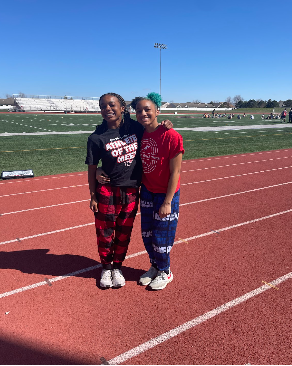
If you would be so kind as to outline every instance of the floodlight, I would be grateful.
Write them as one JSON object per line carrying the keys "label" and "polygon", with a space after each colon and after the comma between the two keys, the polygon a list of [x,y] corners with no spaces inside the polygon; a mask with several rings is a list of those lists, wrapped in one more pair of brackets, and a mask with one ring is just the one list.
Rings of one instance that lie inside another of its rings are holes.
{"label": "floodlight", "polygon": [[166,44],[156,43],[154,45],[155,48],[159,48],[160,52],[160,97],[161,95],[161,49],[167,49],[167,45]]}

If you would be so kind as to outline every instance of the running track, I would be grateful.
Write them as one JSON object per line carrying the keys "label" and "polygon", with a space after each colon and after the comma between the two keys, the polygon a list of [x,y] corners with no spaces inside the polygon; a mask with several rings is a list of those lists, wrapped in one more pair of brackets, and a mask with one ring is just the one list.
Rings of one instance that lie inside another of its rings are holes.
{"label": "running track", "polygon": [[140,214],[136,218],[132,238],[123,271],[127,281],[126,286],[120,289],[100,290],[95,284],[100,272],[92,214],[89,209],[87,173],[77,173],[0,182],[0,211],[1,233],[0,269],[1,273],[0,292],[1,345],[0,354],[1,364],[279,364],[292,364],[291,343],[292,258],[291,235],[292,207],[292,149],[216,157],[184,161],[182,165],[180,216],[175,245],[171,253],[171,267],[175,280],[162,291],[154,292],[137,285],[138,278],[149,266],[140,235]]}

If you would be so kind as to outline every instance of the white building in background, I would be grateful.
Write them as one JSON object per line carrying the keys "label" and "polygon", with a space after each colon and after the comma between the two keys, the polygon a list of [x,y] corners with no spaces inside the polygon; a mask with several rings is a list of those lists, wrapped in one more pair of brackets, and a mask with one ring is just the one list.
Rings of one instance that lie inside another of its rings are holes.
{"label": "white building in background", "polygon": [[52,98],[47,96],[27,97],[20,97],[14,94],[15,98],[16,108],[17,109],[27,112],[33,111],[44,112],[74,112],[78,113],[95,112],[100,112],[99,101],[97,98],[77,99],[79,98],[73,99],[73,97],[59,98]]}
{"label": "white building in background", "polygon": [[[62,98],[48,96],[44,95],[29,97],[24,97],[23,95],[13,94],[15,103],[14,109],[28,112],[32,111],[45,112],[57,112],[80,113],[95,113],[100,112],[99,99],[95,97],[89,98],[74,98],[70,96],[66,96]],[[215,110],[220,111],[232,110],[232,107],[228,108],[221,106],[224,103],[197,103],[189,102],[183,103],[163,102],[161,106],[161,112],[190,112],[203,111],[207,112]],[[130,107],[130,102],[126,102],[129,111],[134,112]]]}

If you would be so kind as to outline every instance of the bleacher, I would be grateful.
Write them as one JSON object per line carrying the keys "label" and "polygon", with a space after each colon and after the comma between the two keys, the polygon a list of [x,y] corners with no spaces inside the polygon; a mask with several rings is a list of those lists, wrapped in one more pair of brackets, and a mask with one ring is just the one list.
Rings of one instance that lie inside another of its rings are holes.
{"label": "bleacher", "polygon": [[100,112],[99,101],[97,100],[73,99],[59,99],[43,98],[45,99],[39,98],[30,98],[17,97],[15,100],[20,109],[27,112],[31,111],[58,112],[77,112],[81,113],[90,112]]}

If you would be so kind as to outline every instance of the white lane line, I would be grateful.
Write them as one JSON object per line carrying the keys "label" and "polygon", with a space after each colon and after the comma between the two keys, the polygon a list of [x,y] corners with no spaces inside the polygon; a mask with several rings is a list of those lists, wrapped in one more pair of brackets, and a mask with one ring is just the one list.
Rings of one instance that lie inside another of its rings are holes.
{"label": "white lane line", "polygon": [[69,202],[58,204],[51,205],[47,206],[32,208],[27,209],[23,210],[16,211],[3,213],[0,213],[0,216],[2,216],[14,214],[20,213],[37,210],[44,209],[61,206],[73,204],[78,203],[88,202],[91,200],[87,199],[84,199],[86,200],[81,200],[77,201]]}
{"label": "white lane line", "polygon": [[9,244],[14,242],[18,242],[26,240],[31,239],[38,237],[49,235],[61,232],[68,231],[74,229],[85,227],[90,225],[94,225],[94,222],[90,223],[88,223],[71,227],[69,227],[62,229],[52,231],[43,233],[41,233],[25,237],[13,239],[8,241],[0,242],[0,245]]}
{"label": "white lane line", "polygon": [[[292,180],[291,182],[286,182],[273,185],[264,187],[257,188],[250,190],[239,192],[237,192],[225,195],[213,197],[208,198],[196,201],[179,204],[179,206],[184,206],[198,203],[205,202],[213,200],[225,198],[238,195],[254,192],[267,189],[273,188],[290,184],[292,184]],[[90,225],[90,223],[86,224],[67,228],[49,232],[45,233],[36,234],[31,236],[20,238],[13,239],[9,241],[1,242],[0,241],[0,245],[4,244],[8,244],[13,242],[25,240],[40,236],[49,235],[53,233],[56,233],[60,231],[64,231],[82,227]],[[33,210],[36,210],[44,208],[53,207],[61,205],[76,203],[81,202],[88,202],[87,198],[86,200],[79,201],[66,203],[62,204],[43,207],[13,212],[8,213],[0,214],[0,216],[22,212]],[[140,215],[140,212],[138,212],[137,215]],[[92,225],[95,223],[91,223]]]}
{"label": "white lane line", "polygon": [[29,179],[22,179],[12,180],[1,182],[0,181],[0,185],[10,184],[15,183],[13,184],[20,183],[26,183],[33,182],[41,180],[56,179],[69,177],[80,176],[86,175],[88,173],[80,173],[76,174],[60,175],[57,176],[45,177],[44,177]]}
{"label": "white lane line", "polygon": [[[245,191],[239,192],[234,193],[221,196],[214,197],[188,203],[180,204],[180,206],[202,202],[223,198],[231,196],[243,194],[265,189],[274,188],[280,186],[291,184],[292,182],[284,182],[286,183],[281,183],[273,185]],[[70,202],[69,202],[47,206],[33,208],[22,210],[10,212],[3,213],[1,214],[0,212],[0,216],[2,216],[19,213],[30,211],[43,209],[60,206],[78,203],[84,202],[88,202],[88,199],[83,200]],[[215,179],[224,179],[232,177],[236,177],[235,176],[229,176],[231,177],[217,178]],[[213,179],[207,179],[209,180],[202,181],[200,182],[205,182],[215,180]],[[261,172],[255,172],[251,174],[258,174]],[[190,184],[196,183],[198,182],[194,182],[192,183],[187,183]],[[246,175],[245,173],[242,175]],[[281,169],[283,168],[278,168]]]}
{"label": "white lane line", "polygon": [[16,196],[25,194],[29,194],[43,192],[53,191],[55,190],[66,189],[80,187],[88,186],[88,183],[86,184],[68,186],[53,188],[44,189],[40,190],[30,191],[16,193],[8,194],[0,196],[0,198],[14,196]]}
{"label": "white lane line", "polygon": [[292,168],[292,166],[285,166],[287,167],[283,167],[277,168],[264,170],[253,172],[239,174],[235,175],[216,178],[205,180],[198,181],[186,183],[181,183],[181,186],[188,185],[203,183],[204,183],[208,181],[217,181],[217,180],[233,178],[256,174],[262,173],[279,170],[285,169]]}
{"label": "white lane line", "polygon": [[[241,165],[250,164],[254,163],[267,162],[267,160],[263,160],[259,161],[258,160],[256,161],[250,161],[246,162],[236,163],[230,164],[233,166]],[[210,167],[198,168],[194,170],[202,170],[202,169],[206,170],[220,168],[228,167],[231,165],[229,164],[225,165],[215,166]],[[285,157],[277,158],[268,159],[269,161],[278,160],[284,159],[291,158],[292,156],[287,157],[286,155]],[[184,173],[191,171],[195,171],[193,170],[185,170],[181,172]]]}
{"label": "white lane line", "polygon": [[193,204],[210,201],[213,200],[230,197],[233,196],[244,194],[258,191],[268,189],[286,185],[291,184],[292,184],[292,181],[290,182],[281,183],[269,186],[257,188],[240,192],[230,193],[230,194],[214,197],[203,199],[196,201],[181,204],[178,206],[183,206]]}
{"label": "white lane line", "polygon": [[[36,288],[48,284],[47,281],[43,281],[37,283],[20,288],[7,292],[0,294],[0,298],[2,298],[16,294],[22,292]],[[56,277],[48,280],[51,282],[51,283],[78,275],[78,274],[90,271],[103,266],[101,265],[103,264],[98,264],[98,265],[79,270],[65,275]]]}
{"label": "white lane line", "polygon": [[[78,176],[86,175],[87,173],[88,172],[84,172],[84,173],[61,175],[49,177],[42,177],[30,179],[19,179],[17,180],[0,182],[0,185],[22,183],[34,182],[40,180],[46,180],[56,178],[62,178]],[[214,158],[208,160],[217,160],[225,158],[231,158],[244,157],[248,155],[248,154],[239,154],[238,155],[219,157],[212,157]],[[184,164],[189,163],[199,162],[203,162],[207,160],[208,159],[197,159],[193,160],[190,160],[181,162]],[[278,153],[282,151],[262,151],[264,152],[260,152],[257,154],[261,155],[265,153],[269,154],[274,153]],[[284,149],[283,152],[287,152],[292,150],[291,149]],[[250,155],[256,155],[254,154],[249,154]],[[261,160],[264,161],[266,160]]]}
{"label": "white lane line", "polygon": [[[88,186],[88,183],[80,185],[76,185],[61,187],[51,188],[39,190],[30,191],[7,194],[0,196],[0,198],[6,197],[17,196],[27,194],[39,193],[44,192],[52,191],[56,190],[73,188],[80,187]],[[180,185],[184,185],[198,183],[202,183],[206,181],[204,180],[201,181],[189,183],[183,183]],[[210,181],[217,180],[223,178],[214,178],[214,179],[207,180]],[[199,168],[195,170],[203,170]],[[225,166],[219,166],[219,168],[220,168]],[[229,177],[223,177],[226,179]],[[247,173],[250,174],[255,174],[253,173]],[[206,169],[210,169],[208,168],[203,168]],[[282,169],[283,168],[278,168],[278,169]],[[267,170],[265,171],[269,171],[271,170]],[[188,171],[184,171],[182,172],[186,172]],[[238,175],[236,176],[240,176],[242,175]],[[263,171],[262,171],[260,172],[265,172]],[[284,168],[288,168],[286,167],[285,167]]]}
{"label": "white lane line", "polygon": [[[176,241],[174,244],[175,245],[188,242],[188,241],[216,234],[229,230],[250,224],[282,215],[292,212],[292,208],[288,210],[284,211],[247,221],[237,224],[219,229],[214,230],[187,238]],[[0,294],[0,298],[9,296],[41,286],[48,284],[45,280],[41,282],[37,283]],[[101,263],[97,265],[92,267],[85,268],[78,271],[74,272],[61,276],[50,279],[50,282],[53,282],[72,277],[78,274],[90,271],[96,268],[101,267]],[[53,232],[41,234],[39,235],[45,235],[67,230],[72,229],[78,228],[90,225],[93,225],[93,222],[88,224],[82,225]],[[142,255],[147,253],[146,251],[142,251],[126,256],[125,260]],[[13,240],[18,242],[18,239]],[[28,240],[31,237],[27,237]]]}
{"label": "white lane line", "polygon": [[[151,339],[128,351],[123,353],[116,357],[112,359],[108,360],[108,363],[113,365],[122,363],[140,354],[145,352],[150,349],[175,337],[182,333],[199,325],[214,317],[219,315],[224,312],[266,291],[273,288],[266,284],[253,290],[224,304],[220,306],[177,327],[156,337]],[[287,280],[292,278],[292,272],[278,278],[269,283],[274,286],[275,286]]]}
{"label": "white lane line", "polygon": [[[244,157],[250,155],[256,155],[254,154],[237,154],[239,155],[221,156],[217,157],[213,157],[211,160],[229,159],[230,158]],[[183,161],[183,163],[188,163],[203,162],[207,160],[206,158],[204,159],[198,159],[200,158],[193,160]],[[278,151],[264,151],[256,153],[259,155],[262,155],[266,153],[269,154],[273,153],[277,153],[281,152],[280,150]],[[290,151],[291,153],[291,149],[285,149],[281,151],[283,152],[287,152]]]}
{"label": "white lane line", "polygon": [[[268,219],[274,217],[292,212],[292,208],[288,210],[283,211],[273,214],[269,215],[259,218],[247,221],[220,229],[216,229],[216,231],[217,233],[243,226],[253,223]],[[180,240],[174,243],[175,244],[181,243],[182,242],[186,240],[193,240],[198,238],[201,237],[210,235],[215,233],[213,231],[205,233],[185,239]]]}

